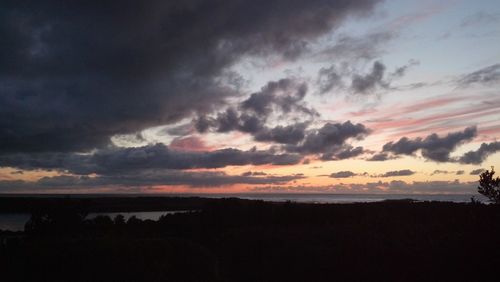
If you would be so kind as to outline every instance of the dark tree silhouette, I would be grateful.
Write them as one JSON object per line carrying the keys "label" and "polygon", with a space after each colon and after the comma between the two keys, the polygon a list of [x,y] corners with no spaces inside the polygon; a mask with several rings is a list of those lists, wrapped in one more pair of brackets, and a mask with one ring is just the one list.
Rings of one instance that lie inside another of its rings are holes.
{"label": "dark tree silhouette", "polygon": [[478,191],[481,194],[485,196],[491,200],[494,204],[500,204],[500,177],[496,177],[496,178],[493,177],[495,173],[493,166],[490,172],[487,170],[482,173],[481,173],[479,182]]}

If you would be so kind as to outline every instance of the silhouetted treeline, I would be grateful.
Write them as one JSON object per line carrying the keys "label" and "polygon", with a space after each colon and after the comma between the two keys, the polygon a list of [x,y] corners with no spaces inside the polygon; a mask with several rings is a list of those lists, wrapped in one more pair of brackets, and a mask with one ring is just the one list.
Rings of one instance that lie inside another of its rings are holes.
{"label": "silhouetted treeline", "polygon": [[64,217],[45,212],[32,218],[43,218],[36,225],[27,225],[26,238],[12,238],[2,248],[0,265],[4,266],[4,277],[14,277],[21,281],[497,281],[495,273],[500,261],[500,208],[494,205],[399,201],[364,204],[327,204],[323,205],[267,202],[232,199],[208,200],[198,212],[162,216],[158,221],[102,216],[86,220],[78,209],[64,208]]}

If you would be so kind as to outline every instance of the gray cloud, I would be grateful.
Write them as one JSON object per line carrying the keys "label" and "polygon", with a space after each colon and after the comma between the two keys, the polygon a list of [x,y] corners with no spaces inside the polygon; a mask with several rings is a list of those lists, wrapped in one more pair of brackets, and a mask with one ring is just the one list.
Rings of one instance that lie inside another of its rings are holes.
{"label": "gray cloud", "polygon": [[431,175],[445,174],[454,173],[451,171],[452,172],[445,170],[434,170],[432,174]]}
{"label": "gray cloud", "polygon": [[328,151],[322,154],[321,159],[324,160],[341,160],[353,158],[363,154],[365,151],[362,146],[354,147],[350,145],[346,144],[345,145],[336,147],[334,148],[328,149]]}
{"label": "gray cloud", "polygon": [[485,171],[485,169],[479,168],[481,169],[476,169],[471,171],[470,174],[471,175],[478,175]]}
{"label": "gray cloud", "polygon": [[389,171],[383,174],[377,176],[380,177],[387,177],[404,176],[409,176],[415,174],[415,172],[408,169],[403,169],[405,170]]}
{"label": "gray cloud", "polygon": [[217,187],[225,185],[240,184],[260,185],[271,184],[277,185],[300,179],[305,177],[299,175],[271,176],[256,177],[249,175],[228,175],[222,172],[191,172],[160,170],[162,171],[153,170],[151,171],[143,171],[137,174],[100,176],[94,177],[65,175],[39,178],[39,180],[32,182],[17,180],[13,181],[5,180],[0,180],[0,191],[5,192],[30,192],[43,191],[47,189],[52,190],[63,190],[83,188],[98,190],[110,187],[137,187],[163,185],[185,185],[191,187]]}
{"label": "gray cloud", "polygon": [[488,24],[493,23],[500,22],[500,13],[491,13],[482,11],[468,16],[463,19],[460,25],[461,29],[462,28],[474,26],[480,24]]}
{"label": "gray cloud", "polygon": [[28,170],[39,169],[64,171],[76,174],[86,175],[94,173],[103,175],[122,174],[151,169],[182,169],[205,168],[219,168],[231,165],[237,166],[246,165],[262,165],[266,164],[283,165],[297,164],[302,160],[302,156],[288,153],[280,154],[269,150],[265,151],[255,149],[244,151],[233,149],[224,149],[207,152],[185,152],[172,150],[162,144],[158,144],[132,148],[109,148],[99,150],[92,154],[61,153],[13,154],[0,156],[0,163],[4,166]]}
{"label": "gray cloud", "polygon": [[306,129],[310,123],[302,122],[304,123],[298,123],[286,126],[277,126],[271,129],[264,129],[257,132],[255,136],[255,140],[263,142],[273,142],[281,144],[296,144],[303,140],[306,134]]}
{"label": "gray cloud", "polygon": [[[371,71],[367,74],[360,74],[358,70],[350,68],[347,63],[340,64],[340,66],[333,64],[329,67],[322,68],[318,71],[318,75],[316,79],[316,84],[319,89],[318,93],[321,94],[329,93],[337,89],[348,90],[353,93],[358,94],[367,94],[375,92],[375,90],[380,89],[400,90],[415,87],[420,87],[417,85],[391,87],[391,83],[395,80],[404,76],[409,69],[414,66],[419,64],[419,61],[411,59],[407,64],[397,68],[392,72],[391,72],[384,78],[386,70],[386,66],[378,61],[374,61]],[[350,79],[350,85],[346,88],[346,80]]]}
{"label": "gray cloud", "polygon": [[370,93],[374,91],[376,87],[381,87],[385,88],[389,85],[383,81],[385,69],[386,69],[385,65],[378,61],[375,61],[372,68],[371,72],[365,75],[355,74],[352,79],[351,85],[351,89],[354,93],[363,94]]}
{"label": "gray cloud", "polygon": [[381,152],[382,153],[377,153],[372,156],[371,158],[367,159],[367,161],[384,161],[394,159],[397,157],[391,156],[391,155],[387,153]]}
{"label": "gray cloud", "polygon": [[476,84],[491,84],[500,82],[500,64],[494,64],[468,74],[464,75],[457,81],[458,85],[464,87]]}
{"label": "gray cloud", "polygon": [[456,149],[456,147],[473,139],[477,134],[477,127],[466,127],[463,132],[456,132],[450,133],[445,136],[441,137],[434,133],[424,138],[420,138],[411,139],[404,137],[396,142],[392,142],[386,143],[383,147],[382,153],[390,153],[396,155],[413,155],[416,151],[421,150],[422,156],[427,159],[438,162],[444,162],[453,161],[450,157],[450,153]]}
{"label": "gray cloud", "polygon": [[495,153],[500,150],[500,142],[496,142],[486,143],[482,143],[478,150],[474,151],[469,151],[459,158],[458,157],[458,162],[466,164],[480,164],[484,161],[485,161],[488,156]]}
{"label": "gray cloud", "polygon": [[331,173],[329,177],[334,178],[348,178],[359,175],[351,171],[340,171],[338,172]]}
{"label": "gray cloud", "polygon": [[434,175],[445,174],[449,174],[462,175],[466,172],[463,170],[452,171],[444,170],[434,170],[432,174],[431,172],[431,176]]}
{"label": "gray cloud", "polygon": [[119,5],[109,5],[98,2],[69,2],[62,5],[57,1],[7,1],[0,11],[0,37],[5,44],[0,45],[0,147],[1,152],[86,151],[107,145],[111,136],[118,134],[131,134],[153,126],[173,123],[197,113],[203,115],[223,105],[228,97],[238,96],[241,85],[227,69],[244,57],[279,55],[286,60],[293,60],[307,50],[309,42],[334,29],[347,17],[369,14],[378,0],[340,1],[316,0],[309,1],[285,0],[264,1],[224,0],[209,3],[201,0],[187,2],[167,1],[121,1]]}
{"label": "gray cloud", "polygon": [[354,124],[349,121],[342,123],[327,123],[320,128],[309,132],[302,142],[297,145],[289,145],[285,146],[285,151],[306,154],[322,154],[322,159],[328,159],[337,158],[340,156],[356,155],[361,153],[363,149],[361,147],[353,148],[346,144],[347,140],[352,138],[357,139],[362,139],[371,131],[361,124]]}
{"label": "gray cloud", "polygon": [[420,64],[421,63],[417,60],[412,59],[412,60],[409,61],[408,64],[404,65],[400,67],[396,68],[396,70],[390,74],[391,77],[396,78],[404,76],[408,70],[409,69],[412,67]]}
{"label": "gray cloud", "polygon": [[214,117],[201,116],[194,120],[195,128],[202,133],[211,130],[222,132],[239,131],[252,134],[257,141],[270,142],[274,142],[284,144],[301,142],[309,122],[300,122],[285,126],[277,126],[273,128],[269,128],[264,126],[271,115],[280,113],[289,116],[300,114],[304,115],[309,118],[317,117],[318,113],[313,108],[308,108],[303,100],[307,92],[307,85],[288,78],[275,81],[270,81],[258,92],[251,94],[250,97],[240,103],[237,109],[233,107],[228,108],[225,112],[220,112]]}
{"label": "gray cloud", "polygon": [[218,132],[240,131],[250,133],[256,141],[280,144],[282,150],[293,153],[298,153],[303,155],[320,154],[323,160],[336,160],[345,159],[357,156],[365,152],[362,147],[353,147],[345,142],[350,138],[361,139],[370,132],[363,124],[353,124],[349,121],[342,123],[328,123],[317,129],[307,129],[311,121],[296,122],[287,126],[279,125],[272,128],[265,127],[265,123],[271,113],[278,111],[285,114],[292,111],[302,113],[314,118],[317,113],[312,109],[308,109],[302,101],[307,92],[307,87],[302,83],[298,83],[290,79],[284,79],[270,82],[258,92],[254,93],[247,99],[240,103],[238,108],[240,112],[233,108],[229,108],[224,112],[218,113],[217,117],[200,117],[194,121],[196,128],[202,133],[214,128]]}
{"label": "gray cloud", "polygon": [[246,172],[245,172],[240,175],[245,176],[263,176],[267,175],[267,173],[259,171],[254,172],[250,171]]}
{"label": "gray cloud", "polygon": [[321,51],[318,55],[321,58],[337,60],[343,59],[356,60],[361,59],[368,60],[372,60],[379,56],[383,53],[381,46],[388,42],[398,35],[393,31],[378,31],[359,37],[354,37],[346,34],[340,35],[333,45]]}
{"label": "gray cloud", "polygon": [[321,68],[318,73],[318,76],[316,84],[318,85],[320,94],[324,94],[329,92],[336,88],[339,88],[344,86],[344,84],[342,78],[343,74],[338,71],[335,66],[336,65],[331,65],[330,67],[326,68]]}

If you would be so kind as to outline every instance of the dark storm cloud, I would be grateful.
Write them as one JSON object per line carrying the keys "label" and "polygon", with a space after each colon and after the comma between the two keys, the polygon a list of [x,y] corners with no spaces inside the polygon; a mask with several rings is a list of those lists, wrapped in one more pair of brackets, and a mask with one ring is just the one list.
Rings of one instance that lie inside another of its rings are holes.
{"label": "dark storm cloud", "polygon": [[[209,131],[222,132],[238,131],[251,134],[256,141],[291,145],[296,145],[304,140],[304,139],[311,131],[307,129],[312,120],[319,115],[314,109],[308,107],[303,100],[307,92],[307,84],[291,79],[287,78],[276,81],[270,81],[259,91],[252,94],[245,100],[240,103],[235,107],[230,107],[213,117],[207,116],[201,116],[193,121],[196,129],[201,133]],[[306,121],[300,121],[294,120],[293,123],[286,125],[277,125],[273,127],[266,126],[266,122],[272,117],[276,117],[281,120],[284,117],[306,117]]]}
{"label": "dark storm cloud", "polygon": [[473,139],[477,134],[477,127],[468,127],[462,132],[456,132],[450,133],[445,136],[441,137],[434,133],[424,138],[420,138],[411,139],[404,137],[396,142],[392,142],[386,143],[383,147],[382,153],[390,153],[394,155],[412,155],[421,149],[422,156],[427,159],[438,162],[444,162],[453,161],[450,157],[450,153],[454,151],[458,146]]}
{"label": "dark storm cloud", "polygon": [[377,0],[339,1],[315,0],[310,1],[288,0],[260,1],[229,0],[209,1],[122,1],[118,3],[83,1],[21,1],[2,1],[0,12],[0,149],[4,152],[83,151],[105,146],[112,135],[136,133],[148,127],[176,122],[195,113],[202,114],[211,112],[226,101],[227,97],[237,95],[240,83],[229,77],[228,68],[244,56],[262,56],[280,54],[285,59],[294,59],[306,50],[309,42],[338,26],[349,15],[365,15],[371,12]]}
{"label": "dark storm cloud", "polygon": [[466,172],[463,170],[458,170],[457,172],[456,170],[456,175],[462,175]]}
{"label": "dark storm cloud", "polygon": [[301,112],[313,116],[318,114],[312,109],[307,108],[303,102],[302,102],[307,93],[308,88],[306,83],[300,83],[290,78],[286,78],[275,81],[270,81],[258,92],[251,94],[249,98],[243,101],[240,105],[241,109],[245,111],[249,111],[260,116],[267,117],[276,109],[284,113],[289,113],[292,111]]}
{"label": "dark storm cloud", "polygon": [[360,139],[370,133],[370,130],[360,123],[354,124],[349,121],[342,123],[327,123],[320,128],[310,131],[305,138],[303,142],[297,145],[292,145],[286,146],[286,150],[290,152],[295,152],[309,154],[322,154],[343,151],[345,143],[349,138]]}
{"label": "dark storm cloud", "polygon": [[470,173],[470,175],[478,175],[485,171],[485,169],[474,169],[476,170],[472,170]]}
{"label": "dark storm cloud", "polygon": [[327,123],[318,129],[312,130],[308,133],[302,142],[296,145],[287,145],[284,147],[288,152],[292,152],[304,154],[322,154],[322,159],[336,159],[340,156],[355,155],[360,154],[363,149],[359,147],[353,149],[350,145],[346,144],[347,139],[361,139],[370,133],[370,130],[366,128],[363,124],[354,124],[349,121],[342,123]]}
{"label": "dark storm cloud", "polygon": [[321,157],[322,160],[341,160],[353,158],[365,153],[364,149],[360,146],[356,147],[351,146],[351,145],[346,144],[344,145],[337,148],[339,149],[332,150],[328,150],[330,151],[324,153]]}
{"label": "dark storm cloud", "polygon": [[266,164],[281,165],[290,165],[299,163],[302,159],[301,155],[285,153],[280,154],[267,150],[258,150],[254,149],[246,151],[234,149],[224,149],[207,152],[185,152],[172,150],[162,144],[131,148],[109,148],[99,150],[92,154],[58,153],[48,153],[28,154],[20,153],[0,156],[0,165],[28,170],[37,169],[50,169],[84,175],[95,173],[104,175],[121,174],[151,169],[178,169],[211,168],[219,168],[232,165],[236,166],[247,165],[262,165]]}
{"label": "dark storm cloud", "polygon": [[389,171],[383,174],[377,176],[380,177],[387,177],[404,176],[409,176],[415,174],[415,172],[408,169],[403,169],[405,170]]}
{"label": "dark storm cloud", "polygon": [[309,124],[304,122],[305,123],[298,123],[286,126],[277,126],[271,129],[265,129],[257,132],[255,136],[255,140],[263,142],[273,142],[281,144],[296,144],[304,139],[306,133],[305,132]]}
{"label": "dark storm cloud", "polygon": [[465,164],[480,164],[484,161],[485,161],[488,156],[495,153],[500,150],[500,142],[496,142],[486,143],[482,143],[478,150],[474,151],[469,151],[467,152],[462,156],[458,159],[458,162]]}
{"label": "dark storm cloud", "polygon": [[229,175],[222,172],[194,172],[172,171],[147,171],[136,174],[121,176],[112,175],[110,176],[100,176],[94,177],[65,175],[39,178],[39,180],[32,182],[17,180],[0,180],[0,191],[4,192],[29,191],[33,192],[48,189],[59,190],[80,188],[95,189],[96,190],[109,187],[137,187],[163,185],[185,185],[191,187],[219,187],[224,185],[241,184],[261,185],[265,184],[269,185],[272,184],[277,185],[304,178],[303,176],[297,175],[273,176],[256,177],[248,175]]}
{"label": "dark storm cloud", "polygon": [[286,130],[292,130],[291,134],[302,134],[298,131],[304,131],[308,123],[299,123],[285,127],[279,126],[272,128],[265,127],[265,123],[271,116],[280,113],[284,115],[293,115],[302,114],[310,118],[318,117],[318,113],[312,108],[308,108],[303,100],[307,92],[307,85],[288,78],[275,81],[269,81],[261,90],[250,95],[250,97],[240,103],[237,108],[231,107],[213,117],[203,116],[194,119],[194,125],[197,130],[202,133],[212,130],[219,132],[239,131],[252,134],[258,141],[274,141],[280,143],[289,143],[285,140],[281,140],[281,135],[287,134]]}
{"label": "dark storm cloud", "polygon": [[500,64],[494,64],[463,76],[457,81],[459,85],[464,87],[469,86],[475,84],[491,84],[500,82]]}
{"label": "dark storm cloud", "polygon": [[349,178],[355,176],[357,176],[357,174],[351,171],[341,171],[337,172],[331,173],[329,177],[334,178]]}
{"label": "dark storm cloud", "polygon": [[372,68],[371,72],[365,75],[361,75],[357,74],[353,76],[351,84],[351,90],[355,93],[363,94],[370,93],[374,91],[376,87],[388,87],[387,83],[383,81],[384,75],[386,69],[385,65],[378,61],[375,61]]}

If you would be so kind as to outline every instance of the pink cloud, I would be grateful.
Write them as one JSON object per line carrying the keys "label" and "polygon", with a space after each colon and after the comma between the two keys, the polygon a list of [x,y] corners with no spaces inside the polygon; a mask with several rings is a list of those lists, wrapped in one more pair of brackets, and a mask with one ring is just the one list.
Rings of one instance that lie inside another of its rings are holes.
{"label": "pink cloud", "polygon": [[176,150],[183,151],[211,151],[215,149],[215,148],[210,146],[206,146],[205,142],[198,137],[194,136],[190,136],[188,137],[180,137],[176,138],[170,143],[169,147]]}

